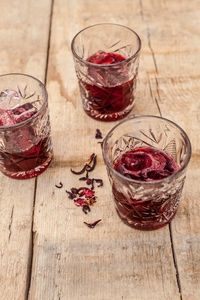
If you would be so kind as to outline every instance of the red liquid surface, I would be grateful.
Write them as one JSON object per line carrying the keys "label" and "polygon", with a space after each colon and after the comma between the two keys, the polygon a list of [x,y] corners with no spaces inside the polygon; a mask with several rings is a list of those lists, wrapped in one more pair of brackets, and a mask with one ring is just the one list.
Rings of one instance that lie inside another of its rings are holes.
{"label": "red liquid surface", "polygon": [[[18,179],[25,179],[37,176],[45,170],[48,166],[52,158],[52,154],[49,150],[49,137],[40,140],[36,145],[33,141],[36,139],[35,134],[36,134],[31,126],[28,125],[21,128],[8,131],[7,136],[5,133],[5,147],[4,151],[0,151],[0,155],[1,169],[4,174],[10,177]],[[14,125],[26,120],[30,118],[35,114],[36,114],[37,110],[31,103],[27,103],[13,109],[4,110],[0,109],[0,126],[4,125],[5,126]]]}
{"label": "red liquid surface", "polygon": [[[117,208],[117,212],[124,222],[133,227],[140,229],[150,230],[159,228],[170,222],[175,214],[178,203],[178,198],[176,194],[170,195],[167,197],[163,197],[163,193],[159,191],[159,187],[156,187],[152,190],[151,188],[150,194],[145,194],[145,198],[134,198],[137,192],[131,197],[131,192],[130,194],[130,198],[125,198],[123,194],[118,190],[117,186],[113,185],[113,192]],[[154,182],[166,178],[179,170],[179,166],[171,156],[164,152],[150,147],[141,147],[125,152],[114,164],[114,169],[128,178],[145,182]],[[152,194],[156,194],[155,199]]]}
{"label": "red liquid surface", "polygon": [[[116,70],[112,69],[112,71],[104,68],[99,68],[96,66],[88,66],[88,73],[90,79],[91,77],[94,84],[87,83],[83,81],[80,81],[80,87],[82,96],[85,100],[85,109],[88,114],[94,118],[106,121],[110,121],[122,118],[123,117],[130,112],[130,108],[126,110],[134,101],[133,93],[134,83],[134,78],[128,81],[127,68],[125,65],[117,66]],[[117,63],[124,61],[127,57],[120,55],[122,54],[115,53],[97,52],[88,58],[87,60],[92,63],[102,65],[109,65]]]}
{"label": "red liquid surface", "polygon": [[162,151],[158,150],[154,148],[146,147],[140,147],[125,153],[115,162],[114,167],[117,171],[127,177],[135,180],[148,181],[153,181],[162,179],[167,177],[171,175],[177,171],[179,167],[172,157]]}

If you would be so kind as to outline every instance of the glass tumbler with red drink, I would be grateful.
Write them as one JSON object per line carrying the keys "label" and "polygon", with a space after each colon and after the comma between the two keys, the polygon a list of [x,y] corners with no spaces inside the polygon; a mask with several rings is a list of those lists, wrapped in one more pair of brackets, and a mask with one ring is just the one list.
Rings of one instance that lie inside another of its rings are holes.
{"label": "glass tumbler with red drink", "polygon": [[0,171],[11,178],[20,179],[25,179],[35,177],[44,171],[50,163],[53,155],[50,134],[50,129],[47,94],[46,90],[42,82],[31,76],[23,74],[13,74],[0,75]]}
{"label": "glass tumbler with red drink", "polygon": [[73,38],[71,46],[75,64],[75,68],[79,84],[81,96],[83,103],[83,108],[87,114],[95,119],[105,121],[112,121],[120,119],[126,116],[132,110],[135,100],[136,81],[138,70],[139,57],[141,46],[141,41],[136,32],[125,26],[114,24],[105,23],[91,26],[86,28],[81,31]]}
{"label": "glass tumbler with red drink", "polygon": [[184,131],[176,124],[169,120],[160,117],[152,116],[142,116],[138,117],[131,117],[115,126],[107,135],[103,143],[103,155],[111,184],[116,209],[119,216],[125,224],[137,229],[148,230],[157,229],[169,223],[175,215],[178,207],[185,179],[186,169],[191,156],[191,145],[188,137]]}

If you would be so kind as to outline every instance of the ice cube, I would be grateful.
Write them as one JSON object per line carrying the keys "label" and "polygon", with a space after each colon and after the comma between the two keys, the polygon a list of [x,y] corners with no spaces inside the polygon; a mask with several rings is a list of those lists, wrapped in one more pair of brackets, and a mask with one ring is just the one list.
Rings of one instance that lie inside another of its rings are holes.
{"label": "ice cube", "polygon": [[7,152],[16,153],[22,153],[27,151],[33,146],[35,141],[34,142],[35,134],[33,128],[28,126],[21,126],[23,127],[19,127],[13,128],[13,129],[6,132],[4,137],[5,139],[4,143],[6,148]]}
{"label": "ice cube", "polygon": [[19,102],[21,98],[20,94],[16,91],[14,90],[6,89],[0,92],[0,105],[2,109],[10,109],[14,107],[19,104]]}
{"label": "ice cube", "polygon": [[14,115],[14,120],[15,118],[16,123],[19,123],[28,119],[32,117],[37,111],[37,109],[30,103],[26,103],[13,109],[12,111]]}
{"label": "ice cube", "polygon": [[7,126],[16,124],[16,123],[13,112],[10,110],[8,110],[0,109],[0,126]]}

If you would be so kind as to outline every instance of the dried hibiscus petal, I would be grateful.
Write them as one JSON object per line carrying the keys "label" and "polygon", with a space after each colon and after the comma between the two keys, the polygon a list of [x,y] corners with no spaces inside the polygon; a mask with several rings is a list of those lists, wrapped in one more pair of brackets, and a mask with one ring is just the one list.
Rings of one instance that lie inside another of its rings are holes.
{"label": "dried hibiscus petal", "polygon": [[75,188],[71,188],[71,192],[74,194],[78,194],[79,190],[80,189]]}
{"label": "dried hibiscus petal", "polygon": [[86,165],[87,166],[86,164],[80,171],[75,171],[72,169],[70,169],[71,172],[76,175],[80,175],[84,173],[86,169]]}
{"label": "dried hibiscus petal", "polygon": [[96,202],[96,198],[94,197],[92,198],[86,198],[85,201],[86,204],[92,206],[90,205],[94,205],[92,204]]}
{"label": "dried hibiscus petal", "polygon": [[102,187],[103,185],[103,180],[101,179],[94,179],[96,183],[98,183],[97,187]]}
{"label": "dried hibiscus petal", "polygon": [[89,164],[86,165],[86,171],[90,172],[93,171],[96,165],[97,161],[97,157],[93,152],[92,157],[92,159],[91,159]]}
{"label": "dried hibiscus petal", "polygon": [[87,185],[91,185],[93,183],[93,179],[89,178],[87,178],[86,183]]}
{"label": "dried hibiscus petal", "polygon": [[93,228],[102,220],[100,219],[92,223],[83,222],[85,223],[83,224],[86,224],[89,228]]}
{"label": "dried hibiscus petal", "polygon": [[95,138],[98,139],[102,139],[103,137],[102,138],[102,134],[100,130],[101,129],[96,129]]}
{"label": "dried hibiscus petal", "polygon": [[85,175],[84,177],[80,177],[79,180],[82,181],[86,181],[88,179]]}
{"label": "dried hibiscus petal", "polygon": [[89,159],[82,168],[82,169],[78,171],[74,171],[72,168],[71,171],[72,173],[77,175],[84,174],[83,177],[78,178],[81,181],[85,181],[85,182],[89,187],[71,188],[70,192],[66,190],[66,194],[67,193],[69,198],[74,200],[74,204],[77,206],[81,206],[84,213],[86,213],[90,212],[90,206],[94,204],[96,202],[96,198],[94,188],[94,184],[96,181],[97,187],[99,187],[103,185],[103,180],[97,178],[97,179],[93,178],[89,178],[89,172],[93,171],[97,163],[97,155],[93,152]]}
{"label": "dried hibiscus petal", "polygon": [[76,197],[77,195],[72,193],[72,192],[66,190],[67,195],[68,193],[68,198],[71,199],[77,198]]}
{"label": "dried hibiscus petal", "polygon": [[92,210],[90,208],[89,205],[83,205],[82,209],[85,214],[86,214]]}
{"label": "dried hibiscus petal", "polygon": [[79,192],[79,196],[85,196],[86,198],[89,197],[93,197],[95,194],[96,193],[92,190],[87,188],[85,188]]}
{"label": "dried hibiscus petal", "polygon": [[60,183],[55,185],[56,188],[62,188],[63,187],[63,183],[61,181]]}
{"label": "dried hibiscus petal", "polygon": [[78,199],[74,199],[74,202],[76,206],[84,206],[85,202],[85,200],[81,198],[76,198]]}
{"label": "dried hibiscus petal", "polygon": [[67,195],[68,193],[68,198],[71,199],[73,199],[77,197],[79,190],[80,189],[75,188],[71,188],[71,190],[70,191],[66,190]]}
{"label": "dried hibiscus petal", "polygon": [[81,170],[80,171],[76,171],[72,169],[70,169],[72,173],[76,175],[80,175],[84,173],[85,171],[90,172],[93,170],[94,170],[94,169],[96,165],[97,157],[95,153],[94,153],[90,156],[89,161],[89,162],[85,164]]}

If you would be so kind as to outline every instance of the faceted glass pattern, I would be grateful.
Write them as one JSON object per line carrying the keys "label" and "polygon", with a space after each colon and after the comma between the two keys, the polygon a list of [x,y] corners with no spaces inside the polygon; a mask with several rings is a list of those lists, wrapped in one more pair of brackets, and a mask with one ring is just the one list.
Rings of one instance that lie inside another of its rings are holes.
{"label": "faceted glass pattern", "polygon": [[[153,116],[143,116],[130,118],[120,123],[109,132],[104,141],[103,146],[103,154],[112,188],[116,209],[119,216],[125,223],[137,229],[150,230],[159,228],[170,222],[177,210],[185,179],[186,166],[187,166],[191,156],[191,144],[185,132],[176,124],[166,119]],[[117,172],[113,167],[115,161],[126,151],[134,149],[139,147],[152,147],[163,151],[172,157],[180,167],[178,171],[168,177],[162,179],[149,182],[145,182],[128,178]]]}
{"label": "faceted glass pattern", "polygon": [[83,103],[83,108],[88,115],[96,119],[104,121],[113,121],[124,117],[132,110],[135,100],[136,79],[138,71],[139,57],[141,42],[139,37],[134,31],[127,27],[115,24],[97,24],[84,29],[75,36],[72,42],[72,51],[74,59],[76,72],[79,84],[81,96]]}
{"label": "faceted glass pattern", "polygon": [[9,74],[0,76],[0,171],[10,177],[17,179],[24,179],[34,177],[43,172],[48,166],[51,161],[53,155],[50,134],[49,112],[48,111],[47,93],[43,84],[38,80],[30,76],[22,74]]}

